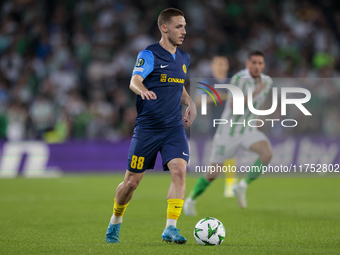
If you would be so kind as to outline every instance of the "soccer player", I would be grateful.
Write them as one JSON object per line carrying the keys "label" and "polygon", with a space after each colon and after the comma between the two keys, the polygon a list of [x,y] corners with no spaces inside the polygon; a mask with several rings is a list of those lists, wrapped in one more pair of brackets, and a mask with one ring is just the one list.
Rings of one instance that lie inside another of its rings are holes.
{"label": "soccer player", "polygon": [[186,169],[189,158],[189,150],[182,120],[181,109],[181,103],[188,106],[185,113],[184,119],[188,126],[192,123],[196,116],[196,107],[186,91],[184,86],[187,70],[190,63],[190,55],[177,48],[182,44],[186,34],[184,13],[177,9],[169,8],[162,11],[158,18],[158,26],[161,33],[161,40],[149,46],[138,54],[136,65],[133,71],[130,84],[130,88],[136,95],[137,119],[129,151],[127,168],[123,182],[118,185],[114,202],[113,213],[106,234],[106,243],[118,243],[122,217],[128,204],[144,175],[146,169],[153,169],[158,151],[161,151],[163,170],[169,170],[171,174],[171,181],[167,197],[168,201],[166,226],[162,236],[163,241],[182,244],[186,242],[185,238],[179,234],[176,224],[182,210],[185,192]]}
{"label": "soccer player", "polygon": [[[212,82],[210,78],[209,81],[204,79],[201,81],[204,83],[212,83],[209,85],[220,84],[226,84],[228,79],[229,61],[227,57],[221,55],[213,56],[210,67],[211,70]],[[236,173],[230,172],[225,172],[225,180],[224,197],[234,197],[234,192],[233,188],[236,182]],[[219,119],[223,111],[223,108],[214,108],[214,110],[208,111],[212,113],[209,116],[211,120],[215,119]],[[220,96],[221,100],[227,100],[228,94],[225,89],[216,89]],[[236,166],[235,158],[231,159],[227,159],[224,164],[226,166]],[[201,90],[197,90],[198,94],[196,102],[200,102],[201,93],[206,93]],[[211,97],[207,97],[207,103],[209,104],[214,102]],[[188,212],[184,207],[184,212],[190,215],[197,214],[194,212]]]}
{"label": "soccer player", "polygon": [[[247,204],[246,197],[246,191],[249,184],[261,175],[262,165],[267,165],[270,161],[272,157],[272,151],[270,143],[266,136],[256,128],[247,126],[247,120],[255,117],[246,106],[244,115],[232,115],[232,98],[226,105],[223,113],[220,119],[226,119],[230,122],[245,123],[245,125],[240,124],[226,125],[219,125],[213,139],[212,150],[210,161],[212,166],[218,166],[223,167],[224,160],[235,157],[237,151],[239,147],[257,153],[259,157],[253,165],[258,167],[260,171],[256,172],[251,172],[236,185],[235,189],[238,205],[242,208],[246,208]],[[264,54],[260,51],[254,51],[249,54],[245,69],[235,74],[232,78],[231,83],[241,89],[246,96],[248,92],[248,87],[252,88],[253,104],[256,109],[263,104],[268,93],[272,86],[272,79],[268,76],[262,73],[265,67],[265,63]],[[218,172],[212,173],[208,172],[207,175],[198,179],[188,198],[185,200],[184,207],[185,214],[192,215],[196,214],[195,206],[198,196],[202,194],[214,179],[218,177]],[[245,105],[248,99],[245,95]]]}
{"label": "soccer player", "polygon": [[[215,81],[214,85],[215,84],[223,84],[227,83],[229,67],[229,62],[227,57],[218,55],[220,56],[215,56],[212,60],[211,67],[212,75]],[[225,175],[225,181],[224,196],[227,197],[234,197],[233,185],[234,187],[236,180],[236,173],[230,172],[226,172]],[[236,165],[236,158],[231,158],[233,159],[229,159],[225,160],[224,165],[226,166],[230,166],[231,167]],[[216,118],[220,118],[220,117],[222,113],[215,109],[212,112],[214,120],[216,116]],[[226,100],[228,95],[226,94],[224,89],[224,91],[223,92],[218,94],[220,95],[222,100],[224,99]],[[209,101],[212,97],[208,97]]]}

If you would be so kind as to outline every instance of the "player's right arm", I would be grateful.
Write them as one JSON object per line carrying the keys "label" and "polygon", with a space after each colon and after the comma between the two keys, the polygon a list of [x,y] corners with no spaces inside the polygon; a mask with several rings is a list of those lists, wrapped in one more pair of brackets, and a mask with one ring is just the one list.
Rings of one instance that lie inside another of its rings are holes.
{"label": "player's right arm", "polygon": [[148,100],[153,99],[157,99],[156,95],[153,91],[149,91],[145,86],[142,81],[153,71],[154,67],[154,57],[152,52],[148,50],[144,50],[140,52],[139,52],[135,66],[134,70],[133,71],[130,83],[130,89],[136,94],[141,96],[143,100],[146,99]]}
{"label": "player's right arm", "polygon": [[140,95],[144,101],[144,99],[150,100],[151,99],[157,99],[157,98],[156,94],[152,91],[150,91],[144,86],[143,82],[144,78],[138,74],[134,74],[136,75],[133,75],[130,82],[130,86],[129,86],[132,91],[138,95]]}

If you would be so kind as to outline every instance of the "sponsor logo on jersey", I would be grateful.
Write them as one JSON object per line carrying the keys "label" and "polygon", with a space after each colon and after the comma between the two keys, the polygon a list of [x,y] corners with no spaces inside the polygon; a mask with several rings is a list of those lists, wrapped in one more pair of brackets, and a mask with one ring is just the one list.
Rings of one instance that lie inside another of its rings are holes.
{"label": "sponsor logo on jersey", "polygon": [[185,80],[185,79],[176,78],[172,78],[172,77],[167,78],[167,75],[165,74],[161,74],[160,81],[161,82],[177,83],[179,83],[184,84]]}
{"label": "sponsor logo on jersey", "polygon": [[167,78],[167,74],[161,74],[160,81],[162,82],[166,82]]}
{"label": "sponsor logo on jersey", "polygon": [[186,79],[174,78],[168,78],[168,82],[175,83],[179,83],[184,84],[185,80]]}

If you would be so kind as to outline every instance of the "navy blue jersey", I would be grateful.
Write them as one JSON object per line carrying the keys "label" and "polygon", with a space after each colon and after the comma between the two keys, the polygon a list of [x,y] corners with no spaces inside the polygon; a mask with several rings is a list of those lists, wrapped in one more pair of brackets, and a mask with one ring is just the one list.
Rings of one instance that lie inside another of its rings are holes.
{"label": "navy blue jersey", "polygon": [[137,119],[136,117],[136,130],[143,129],[161,129],[183,125],[181,113],[181,98],[187,70],[190,63],[190,58],[189,54],[177,48],[176,54],[172,54],[163,48],[158,42],[149,46],[138,54],[136,65],[133,71],[132,75],[139,74],[144,78],[143,83],[148,90],[152,91],[156,94],[157,98],[156,100],[143,100],[138,94],[136,97]]}

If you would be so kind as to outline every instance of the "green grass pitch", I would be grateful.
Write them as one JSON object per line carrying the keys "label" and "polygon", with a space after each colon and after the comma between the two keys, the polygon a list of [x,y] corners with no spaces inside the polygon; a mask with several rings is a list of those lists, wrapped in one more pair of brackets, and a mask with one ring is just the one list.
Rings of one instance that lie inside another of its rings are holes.
{"label": "green grass pitch", "polygon": [[[340,190],[339,179],[261,179],[254,182],[248,190],[248,208],[244,210],[238,208],[234,199],[223,197],[224,180],[218,179],[200,198],[197,205],[198,217],[186,217],[183,212],[177,226],[189,241],[183,245],[168,244],[161,242],[161,234],[165,225],[167,201],[166,196],[170,180],[169,172],[156,174],[147,173],[135,193],[125,214],[120,237],[120,244],[106,244],[104,237],[112,211],[113,199],[116,187],[122,181],[123,175],[98,175],[66,176],[55,179],[0,179],[0,254],[176,254],[340,254]],[[217,217],[226,227],[226,237],[221,246],[203,247],[196,244],[193,235],[193,229],[198,220],[207,216]],[[187,194],[193,186],[196,180],[187,176]]]}

